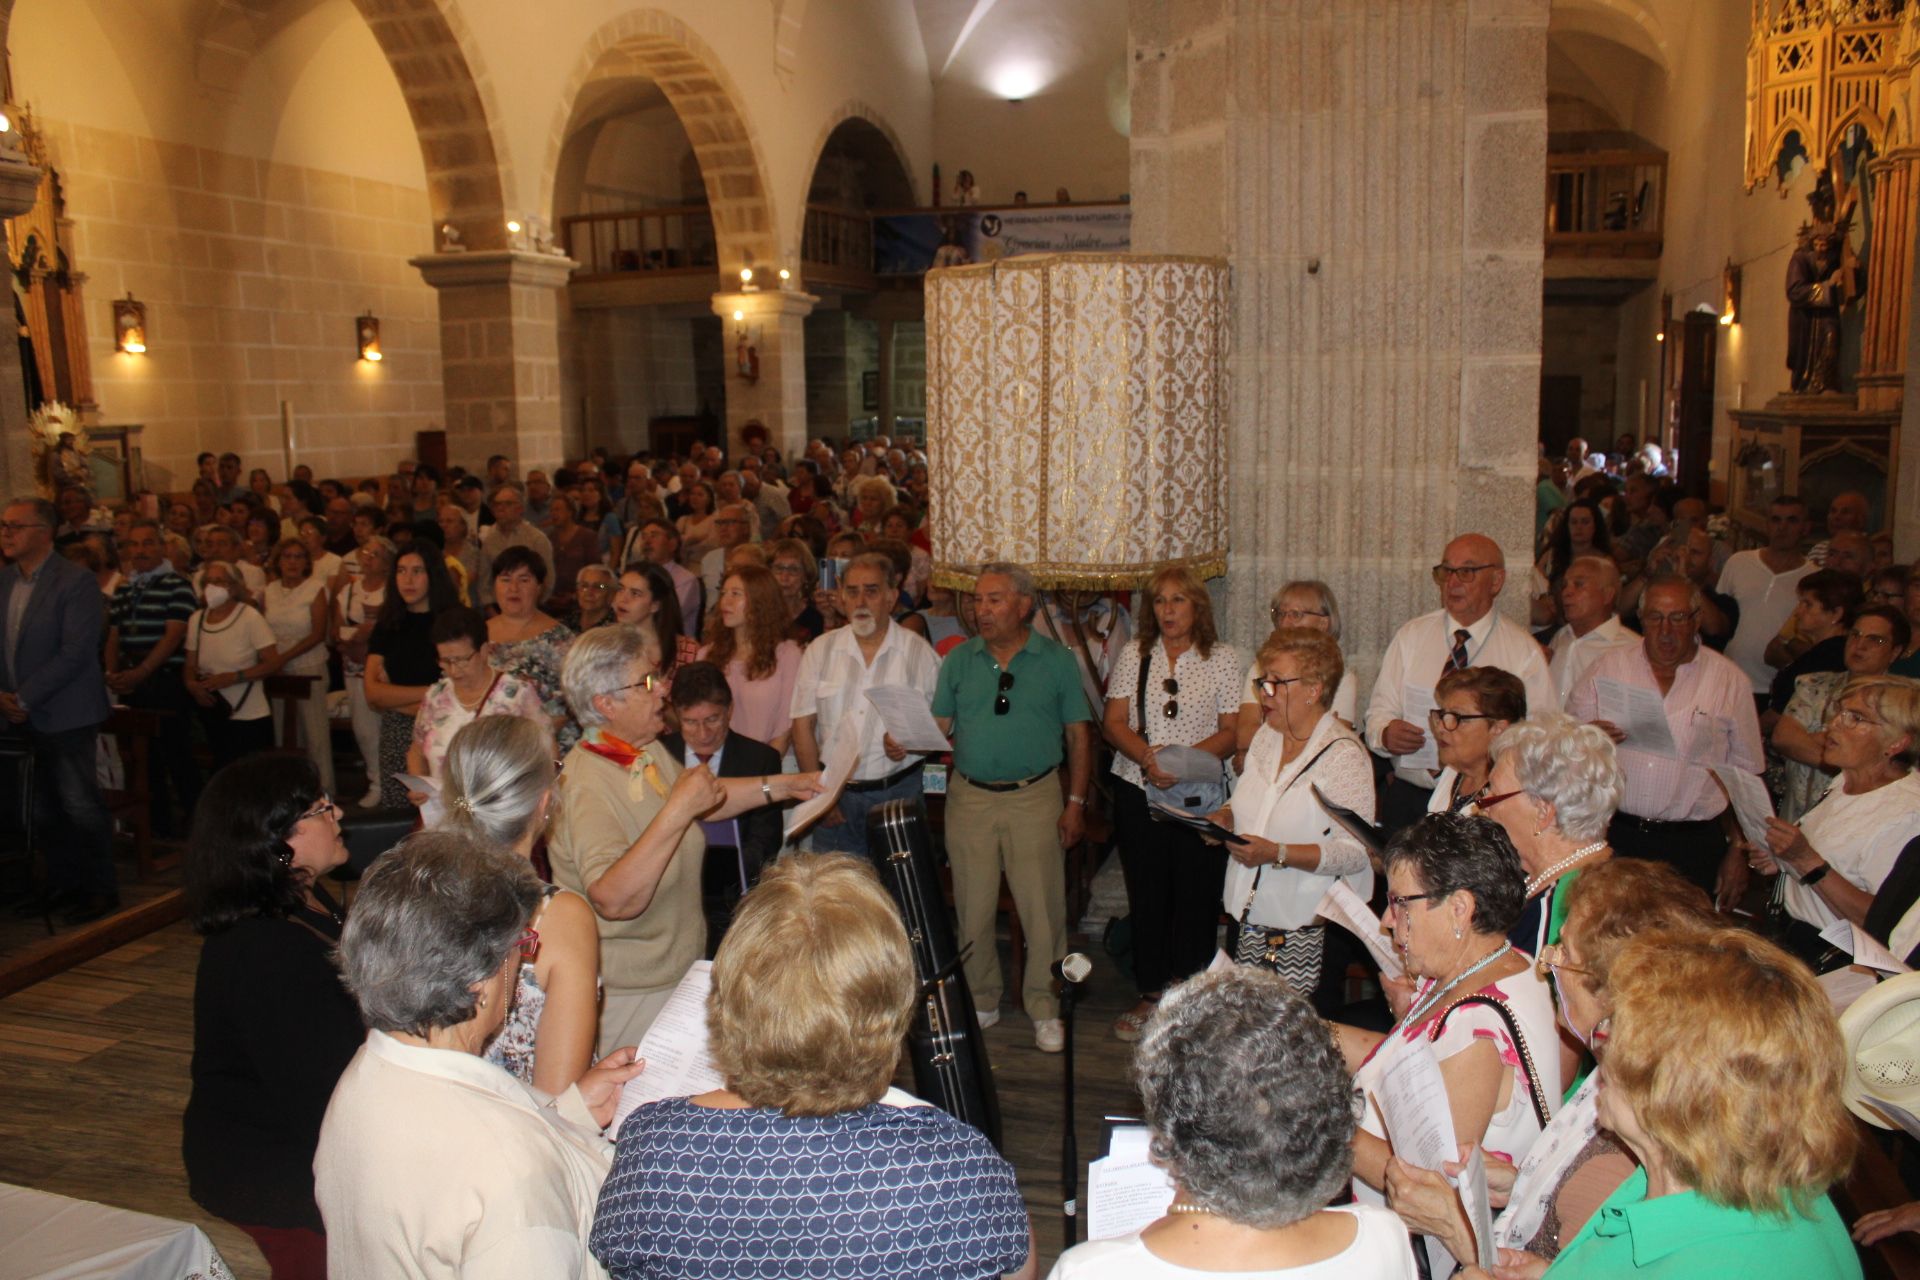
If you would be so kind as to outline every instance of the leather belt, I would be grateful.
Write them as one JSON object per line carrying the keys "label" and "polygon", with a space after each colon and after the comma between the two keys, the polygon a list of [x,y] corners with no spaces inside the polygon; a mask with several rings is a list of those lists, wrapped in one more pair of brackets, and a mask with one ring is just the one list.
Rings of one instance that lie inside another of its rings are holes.
{"label": "leather belt", "polygon": [[863,781],[851,781],[845,784],[844,789],[851,792],[866,792],[884,789],[895,785],[918,773],[924,769],[924,760],[918,760],[896,772],[880,779]]}
{"label": "leather belt", "polygon": [[990,782],[977,780],[962,774],[958,775],[973,788],[995,793],[1007,793],[1024,789],[1054,773],[1058,766],[1056,765],[1025,779],[1007,782]]}

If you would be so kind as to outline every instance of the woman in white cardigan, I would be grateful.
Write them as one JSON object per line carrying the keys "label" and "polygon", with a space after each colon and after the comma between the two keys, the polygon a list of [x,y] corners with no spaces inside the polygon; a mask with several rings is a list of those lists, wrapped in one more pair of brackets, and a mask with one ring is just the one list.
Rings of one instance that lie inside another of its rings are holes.
{"label": "woman in white cardigan", "polygon": [[1227,847],[1231,856],[1223,892],[1223,908],[1234,918],[1236,958],[1277,971],[1298,994],[1313,999],[1320,980],[1326,926],[1316,924],[1319,903],[1336,881],[1344,881],[1364,903],[1372,894],[1373,868],[1366,845],[1340,825],[1314,795],[1316,788],[1331,802],[1371,822],[1375,811],[1370,755],[1353,730],[1330,709],[1345,670],[1338,645],[1326,631],[1289,627],[1274,632],[1258,653],[1256,685],[1265,717],[1248,748],[1245,767],[1227,807],[1213,817],[1243,838]]}
{"label": "woman in white cardigan", "polygon": [[336,1276],[461,1277],[602,1277],[585,1243],[613,1150],[600,1131],[609,1122],[622,1084],[641,1070],[632,1047],[618,1048],[558,1097],[541,1096],[479,1055],[506,1017],[522,958],[536,953],[539,939],[527,925],[541,899],[541,884],[526,861],[460,833],[436,831],[413,836],[378,861],[365,877],[339,948],[344,975],[370,1031],[332,1095],[315,1158],[316,1197],[328,1229],[328,1270]]}

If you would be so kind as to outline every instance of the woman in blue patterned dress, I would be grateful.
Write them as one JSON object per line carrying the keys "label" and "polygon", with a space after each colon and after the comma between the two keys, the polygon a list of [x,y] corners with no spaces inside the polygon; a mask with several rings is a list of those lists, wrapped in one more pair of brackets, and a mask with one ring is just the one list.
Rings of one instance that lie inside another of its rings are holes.
{"label": "woman in blue patterned dress", "polygon": [[550,718],[561,757],[578,741],[581,730],[569,711],[561,689],[560,672],[576,632],[538,607],[548,573],[547,563],[536,551],[522,546],[508,546],[494,559],[491,570],[498,614],[487,622],[494,668],[535,687]]}
{"label": "woman in blue patterned dress", "polygon": [[884,1280],[906,1276],[973,1280],[1034,1272],[1029,1222],[1011,1167],[976,1129],[889,1087],[916,998],[917,982],[899,913],[867,863],[841,854],[796,854],[767,869],[757,887],[743,899],[713,965],[708,1015],[712,1055],[725,1086],[690,1098],[667,1099],[637,1108],[620,1129],[613,1170],[603,1185],[588,1245],[614,1280],[645,1276],[748,1280],[805,1275],[823,1280]]}
{"label": "woman in blue patterned dress", "polygon": [[[580,896],[548,884],[529,926],[535,937],[524,951],[510,1014],[483,1056],[547,1096],[561,1094],[591,1067],[598,1026],[599,972],[597,924],[590,905]],[[442,827],[466,833],[527,858],[546,826],[552,802],[555,773],[552,744],[543,725],[522,716],[489,716],[474,720],[454,734],[442,768],[443,798],[448,812]]]}

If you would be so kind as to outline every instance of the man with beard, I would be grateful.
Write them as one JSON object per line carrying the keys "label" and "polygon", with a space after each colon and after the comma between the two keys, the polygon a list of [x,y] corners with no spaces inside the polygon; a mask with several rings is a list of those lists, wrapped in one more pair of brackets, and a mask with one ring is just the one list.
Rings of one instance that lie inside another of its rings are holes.
{"label": "man with beard", "polygon": [[906,685],[931,703],[938,681],[940,661],[925,638],[890,623],[890,609],[899,592],[892,559],[884,554],[865,553],[851,559],[836,595],[849,625],[828,632],[804,649],[791,704],[794,752],[803,773],[818,770],[825,749],[846,717],[853,716],[860,736],[860,760],[836,804],[813,830],[810,847],[818,851],[843,851],[867,855],[866,815],[884,801],[921,797],[923,758],[906,752],[886,731],[879,715],[865,697],[869,687]]}
{"label": "man with beard", "polygon": [[1839,391],[1840,310],[1851,297],[1851,282],[1838,252],[1839,232],[1831,223],[1819,222],[1802,230],[1801,243],[1790,259],[1787,270],[1786,292],[1790,303],[1787,359],[1793,392],[1811,394]]}

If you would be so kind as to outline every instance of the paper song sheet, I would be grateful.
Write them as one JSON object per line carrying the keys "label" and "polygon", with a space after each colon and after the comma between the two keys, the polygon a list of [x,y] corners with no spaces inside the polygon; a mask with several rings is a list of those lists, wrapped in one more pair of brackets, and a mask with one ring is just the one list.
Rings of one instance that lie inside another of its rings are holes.
{"label": "paper song sheet", "polygon": [[710,1058],[707,1019],[707,999],[711,984],[711,963],[700,959],[689,968],[638,1046],[638,1056],[646,1061],[644,1071],[624,1084],[609,1131],[616,1135],[627,1117],[640,1106],[660,1099],[693,1096],[720,1088],[725,1084]]}
{"label": "paper song sheet", "polygon": [[1431,688],[1407,683],[1404,687],[1403,698],[1404,718],[1426,736],[1423,745],[1418,751],[1395,758],[1398,766],[1411,769],[1439,770],[1436,744],[1428,714],[1438,706]]}
{"label": "paper song sheet", "polygon": [[1150,1132],[1142,1125],[1126,1125],[1115,1128],[1108,1155],[1088,1164],[1088,1240],[1106,1239],[1135,1233],[1163,1216],[1174,1197],[1175,1188],[1167,1172],[1149,1162]]}
{"label": "paper song sheet", "polygon": [[1771,798],[1761,777],[1731,766],[1709,763],[1708,768],[1725,790],[1742,832],[1748,842],[1763,849],[1767,847],[1766,832],[1766,819],[1775,815]]}
{"label": "paper song sheet", "polygon": [[857,766],[870,717],[877,714],[871,706],[857,705],[840,719],[823,754],[820,784],[823,789],[820,794],[795,806],[786,816],[784,835],[790,839],[834,806],[843,787]]}
{"label": "paper song sheet", "polygon": [[1625,746],[1642,751],[1671,756],[1679,754],[1666,713],[1665,705],[1658,691],[1606,678],[1597,678],[1595,682],[1597,697],[1597,718],[1611,723],[1626,734]]}
{"label": "paper song sheet", "polygon": [[1821,975],[1817,980],[1829,997],[1833,1010],[1836,1015],[1844,1012],[1854,1002],[1878,985],[1878,977],[1851,966],[1846,966]]}
{"label": "paper song sheet", "polygon": [[1476,1145],[1456,1183],[1476,1244],[1478,1266],[1490,1272],[1497,1262],[1497,1251],[1494,1244],[1493,1215],[1487,1183],[1486,1165],[1482,1149]]}
{"label": "paper song sheet", "polygon": [[1344,881],[1335,880],[1316,908],[1317,914],[1351,932],[1364,943],[1385,976],[1397,979],[1404,977],[1404,970],[1379,919],[1370,908]]}
{"label": "paper song sheet", "polygon": [[1842,918],[1820,932],[1820,937],[1834,946],[1851,954],[1857,964],[1887,974],[1902,974],[1912,971],[1886,947],[1857,925]]}
{"label": "paper song sheet", "polygon": [[902,748],[910,752],[943,752],[951,749],[951,743],[940,730],[932,714],[928,697],[913,687],[902,685],[871,686],[865,696],[879,714],[885,729]]}
{"label": "paper song sheet", "polygon": [[1375,1096],[1394,1154],[1417,1167],[1440,1171],[1445,1163],[1458,1158],[1458,1150],[1444,1079],[1431,1045],[1424,1037],[1405,1042],[1382,1074]]}

